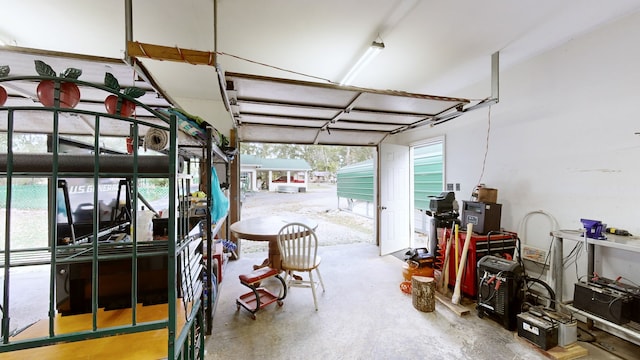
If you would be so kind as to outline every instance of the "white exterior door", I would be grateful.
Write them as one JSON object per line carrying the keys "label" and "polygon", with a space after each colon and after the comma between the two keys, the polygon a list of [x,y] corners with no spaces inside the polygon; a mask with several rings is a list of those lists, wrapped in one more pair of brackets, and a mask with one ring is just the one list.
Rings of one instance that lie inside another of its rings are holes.
{"label": "white exterior door", "polygon": [[384,255],[410,247],[412,234],[410,215],[411,211],[410,196],[410,154],[408,145],[380,144],[378,162],[379,167],[378,206],[378,218],[380,242],[380,254]]}

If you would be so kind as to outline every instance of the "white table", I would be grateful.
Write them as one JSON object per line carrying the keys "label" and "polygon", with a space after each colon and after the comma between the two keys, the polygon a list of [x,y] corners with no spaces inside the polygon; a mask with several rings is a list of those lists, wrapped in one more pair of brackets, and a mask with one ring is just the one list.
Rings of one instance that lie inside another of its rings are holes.
{"label": "white table", "polygon": [[269,251],[268,258],[259,266],[254,266],[255,269],[266,266],[270,266],[277,269],[281,269],[281,258],[277,243],[278,234],[280,229],[287,224],[293,222],[297,222],[305,224],[315,231],[319,223],[311,219],[299,216],[285,216],[274,215],[251,218],[235,222],[230,227],[230,232],[234,234],[237,238],[255,241],[269,241]]}

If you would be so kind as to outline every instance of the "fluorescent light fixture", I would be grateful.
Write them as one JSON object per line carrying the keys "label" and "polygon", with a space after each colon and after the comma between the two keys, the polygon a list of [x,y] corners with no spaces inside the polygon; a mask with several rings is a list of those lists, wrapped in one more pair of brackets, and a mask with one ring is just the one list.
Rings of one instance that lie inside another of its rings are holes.
{"label": "fluorescent light fixture", "polygon": [[358,74],[372,59],[380,53],[385,47],[384,43],[382,42],[373,41],[370,47],[366,51],[351,68],[345,76],[340,82],[340,85],[349,85],[355,78]]}

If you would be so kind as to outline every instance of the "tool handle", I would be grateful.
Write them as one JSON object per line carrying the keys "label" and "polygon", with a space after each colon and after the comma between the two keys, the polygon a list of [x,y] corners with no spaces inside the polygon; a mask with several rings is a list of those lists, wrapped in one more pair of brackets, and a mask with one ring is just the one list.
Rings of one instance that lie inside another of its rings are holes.
{"label": "tool handle", "polygon": [[605,231],[606,233],[618,235],[623,236],[631,236],[631,234],[626,230],[615,228],[606,228]]}
{"label": "tool handle", "polygon": [[455,285],[454,290],[452,297],[452,304],[460,304],[460,299],[462,278],[463,272],[465,268],[467,255],[471,239],[473,228],[473,223],[467,224],[466,237],[462,252]]}

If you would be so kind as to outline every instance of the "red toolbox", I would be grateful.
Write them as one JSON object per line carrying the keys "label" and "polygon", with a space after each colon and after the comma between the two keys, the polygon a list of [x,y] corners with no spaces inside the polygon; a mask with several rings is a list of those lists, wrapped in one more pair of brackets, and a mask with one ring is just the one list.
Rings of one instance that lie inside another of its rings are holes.
{"label": "red toolbox", "polygon": [[224,252],[223,245],[221,242],[213,243],[213,249],[214,253],[213,256],[214,263],[216,263],[217,275],[216,273],[218,283],[222,282],[223,273],[223,269],[225,265],[226,260]]}
{"label": "red toolbox", "polygon": [[[504,232],[498,234],[480,235],[472,234],[470,241],[465,268],[462,279],[461,290],[463,294],[474,299],[477,298],[478,281],[477,276],[477,264],[480,259],[488,254],[501,257],[511,258],[516,247],[517,239],[517,234],[510,232]],[[455,259],[453,256],[449,261],[449,285],[454,288],[456,279]],[[438,233],[443,234],[443,238],[439,240],[439,248],[444,248],[447,239],[450,235],[452,229],[439,229]],[[466,232],[460,231],[458,235],[459,239],[458,265],[466,237]],[[444,251],[439,251],[440,261],[437,262],[444,265]],[[450,253],[455,255],[455,239],[451,243]]]}

